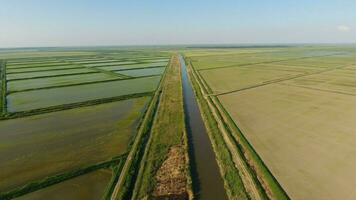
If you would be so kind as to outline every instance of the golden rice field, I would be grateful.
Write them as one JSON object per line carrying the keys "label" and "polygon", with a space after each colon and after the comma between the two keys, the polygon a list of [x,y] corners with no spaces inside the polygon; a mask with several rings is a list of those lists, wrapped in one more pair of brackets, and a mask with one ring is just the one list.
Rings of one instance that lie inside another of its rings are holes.
{"label": "golden rice field", "polygon": [[356,176],[354,172],[356,165],[356,144],[356,122],[356,47],[323,47],[284,48],[278,49],[272,53],[268,48],[265,53],[262,48],[258,52],[234,49],[228,51],[218,51],[206,50],[206,54],[201,53],[205,50],[192,50],[185,52],[192,62],[193,66],[202,77],[210,89],[210,96],[216,96],[229,115],[291,199],[317,200],[330,199],[356,199],[356,194],[353,189],[356,184]]}

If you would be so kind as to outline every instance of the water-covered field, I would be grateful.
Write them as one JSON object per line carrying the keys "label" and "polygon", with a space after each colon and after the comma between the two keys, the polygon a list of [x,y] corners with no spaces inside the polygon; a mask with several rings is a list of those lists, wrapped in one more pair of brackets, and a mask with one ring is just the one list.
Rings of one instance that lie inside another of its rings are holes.
{"label": "water-covered field", "polygon": [[120,172],[117,164],[125,160],[148,104],[160,81],[163,72],[170,58],[170,54],[150,49],[127,51],[122,49],[106,51],[97,49],[73,50],[63,49],[56,51],[49,51],[45,49],[34,49],[32,53],[28,52],[7,52],[0,53],[1,68],[0,72],[1,82],[0,155],[0,199],[10,197],[21,196],[21,199],[48,199],[49,195],[55,199],[101,199],[112,185],[112,173],[116,178]]}

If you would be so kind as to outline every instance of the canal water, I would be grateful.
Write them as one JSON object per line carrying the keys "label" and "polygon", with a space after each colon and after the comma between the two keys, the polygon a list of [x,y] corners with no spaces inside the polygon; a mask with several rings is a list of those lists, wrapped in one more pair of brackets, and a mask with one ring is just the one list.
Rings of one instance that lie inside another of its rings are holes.
{"label": "canal water", "polygon": [[185,120],[188,136],[189,152],[193,185],[193,191],[196,199],[207,200],[223,200],[227,199],[223,183],[215,157],[213,149],[202,118],[200,112],[194,93],[193,89],[189,81],[187,72],[185,62],[182,56],[180,56],[184,101]]}

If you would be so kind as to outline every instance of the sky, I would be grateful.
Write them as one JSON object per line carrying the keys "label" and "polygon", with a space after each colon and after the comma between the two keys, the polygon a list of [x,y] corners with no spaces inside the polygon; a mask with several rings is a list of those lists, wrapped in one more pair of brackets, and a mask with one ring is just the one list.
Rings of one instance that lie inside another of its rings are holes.
{"label": "sky", "polygon": [[0,0],[0,48],[17,47],[48,46],[85,46],[118,45],[160,45],[183,44],[268,44],[291,43],[356,43],[356,0],[214,0],[182,0],[178,1],[170,0],[19,0]]}

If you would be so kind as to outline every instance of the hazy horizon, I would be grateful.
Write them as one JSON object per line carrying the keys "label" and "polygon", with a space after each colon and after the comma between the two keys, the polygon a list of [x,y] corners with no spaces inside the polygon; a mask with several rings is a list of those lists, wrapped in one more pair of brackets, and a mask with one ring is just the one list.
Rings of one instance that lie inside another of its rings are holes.
{"label": "hazy horizon", "polygon": [[81,0],[75,1],[64,0],[59,2],[34,0],[21,1],[15,0],[1,2],[0,13],[0,48],[29,47],[57,47],[100,46],[140,46],[151,45],[155,46],[168,45],[232,45],[287,44],[356,44],[356,14],[354,10],[356,2],[342,0],[337,2],[328,0],[324,1],[318,0],[312,2],[307,0],[295,1],[290,0],[261,2],[256,0],[248,1],[189,1],[185,0],[180,2],[154,0],[149,2],[137,1],[126,2],[109,0],[105,1],[94,0],[90,1]]}

